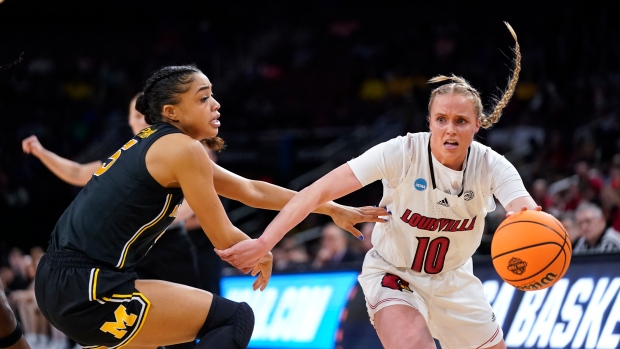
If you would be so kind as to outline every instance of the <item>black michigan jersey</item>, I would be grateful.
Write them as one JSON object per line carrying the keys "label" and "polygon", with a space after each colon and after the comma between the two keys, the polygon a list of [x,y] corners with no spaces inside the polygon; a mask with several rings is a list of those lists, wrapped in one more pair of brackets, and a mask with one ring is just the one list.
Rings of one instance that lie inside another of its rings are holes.
{"label": "black michigan jersey", "polygon": [[120,270],[132,269],[176,217],[178,207],[183,199],[181,188],[164,188],[150,175],[146,167],[145,157],[148,149],[156,140],[165,135],[181,131],[168,124],[157,124],[143,130],[107,159],[58,220],[50,239],[49,251],[79,251],[95,261]]}

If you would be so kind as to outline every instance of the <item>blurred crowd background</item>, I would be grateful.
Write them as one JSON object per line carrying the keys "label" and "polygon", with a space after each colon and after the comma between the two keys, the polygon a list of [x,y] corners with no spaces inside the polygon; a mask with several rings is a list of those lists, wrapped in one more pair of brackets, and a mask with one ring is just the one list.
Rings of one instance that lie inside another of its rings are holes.
{"label": "blurred crowd background", "polygon": [[[486,104],[505,87],[511,71],[514,41],[501,21],[508,21],[517,32],[523,56],[519,85],[499,124],[488,130],[481,130],[476,139],[506,156],[516,166],[531,194],[543,209],[561,219],[575,240],[589,228],[576,222],[574,212],[585,201],[599,207],[604,229],[620,230],[619,200],[620,182],[620,25],[610,2],[513,2],[498,6],[495,2],[433,1],[383,1],[375,4],[341,0],[293,1],[191,1],[159,2],[110,0],[105,2],[0,0],[0,66],[22,55],[22,62],[0,72],[0,255],[4,273],[24,274],[23,286],[28,284],[28,266],[15,266],[18,254],[29,264],[44,250],[56,220],[80,189],[58,180],[37,158],[22,153],[21,140],[35,134],[46,148],[62,156],[81,163],[104,159],[132,136],[127,123],[127,104],[152,72],[163,65],[195,63],[210,78],[222,109],[220,135],[228,145],[217,157],[217,164],[249,178],[265,180],[297,191],[336,166],[380,142],[407,132],[425,131],[430,78],[439,74],[460,74],[479,89]],[[322,216],[312,215],[285,238],[274,252],[277,270],[304,270],[333,267],[338,260],[359,261],[367,246],[353,240]],[[232,221],[251,236],[257,237],[276,213],[251,209],[223,199]],[[338,202],[358,206],[378,204],[382,187],[376,183]],[[487,217],[487,234],[477,253],[487,255],[493,230],[506,214],[499,208]]]}

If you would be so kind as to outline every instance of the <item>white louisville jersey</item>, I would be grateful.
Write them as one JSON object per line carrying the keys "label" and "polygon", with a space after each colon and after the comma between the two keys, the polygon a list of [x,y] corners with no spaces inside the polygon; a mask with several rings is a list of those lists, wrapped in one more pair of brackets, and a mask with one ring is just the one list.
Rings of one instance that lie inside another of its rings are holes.
{"label": "white louisville jersey", "polygon": [[372,236],[372,243],[377,252],[387,261],[397,267],[408,268],[423,274],[436,274],[457,268],[465,263],[474,253],[480,244],[487,212],[495,209],[494,194],[503,206],[518,197],[529,196],[516,169],[503,157],[490,148],[475,141],[471,144],[462,171],[454,171],[442,165],[431,155],[429,143],[430,132],[407,134],[377,145],[358,157],[348,162],[353,172],[364,186],[381,179],[383,184],[383,196],[379,206],[387,206],[392,215],[388,222],[376,224]]}

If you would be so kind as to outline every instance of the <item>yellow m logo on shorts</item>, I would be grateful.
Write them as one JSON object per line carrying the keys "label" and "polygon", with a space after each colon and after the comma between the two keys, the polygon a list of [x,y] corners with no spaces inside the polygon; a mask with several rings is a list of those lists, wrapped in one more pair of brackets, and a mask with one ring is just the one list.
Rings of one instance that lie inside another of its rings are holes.
{"label": "yellow m logo on shorts", "polygon": [[121,305],[114,312],[116,320],[115,322],[106,322],[100,329],[101,331],[112,334],[118,339],[120,339],[127,333],[126,328],[128,326],[132,326],[135,322],[138,317],[134,314],[128,314],[125,306]]}

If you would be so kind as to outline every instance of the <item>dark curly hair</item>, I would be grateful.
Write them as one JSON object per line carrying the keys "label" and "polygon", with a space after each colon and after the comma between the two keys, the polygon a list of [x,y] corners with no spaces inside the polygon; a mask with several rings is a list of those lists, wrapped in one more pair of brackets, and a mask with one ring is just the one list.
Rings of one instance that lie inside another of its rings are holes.
{"label": "dark curly hair", "polygon": [[[147,123],[152,125],[167,122],[165,118],[161,113],[164,105],[177,105],[180,101],[179,95],[188,91],[190,83],[194,81],[194,73],[203,73],[193,64],[191,65],[167,66],[159,69],[148,78],[141,93],[137,96],[135,109],[144,115]],[[221,151],[224,147],[224,141],[218,137],[213,137],[201,141],[214,151]]]}

